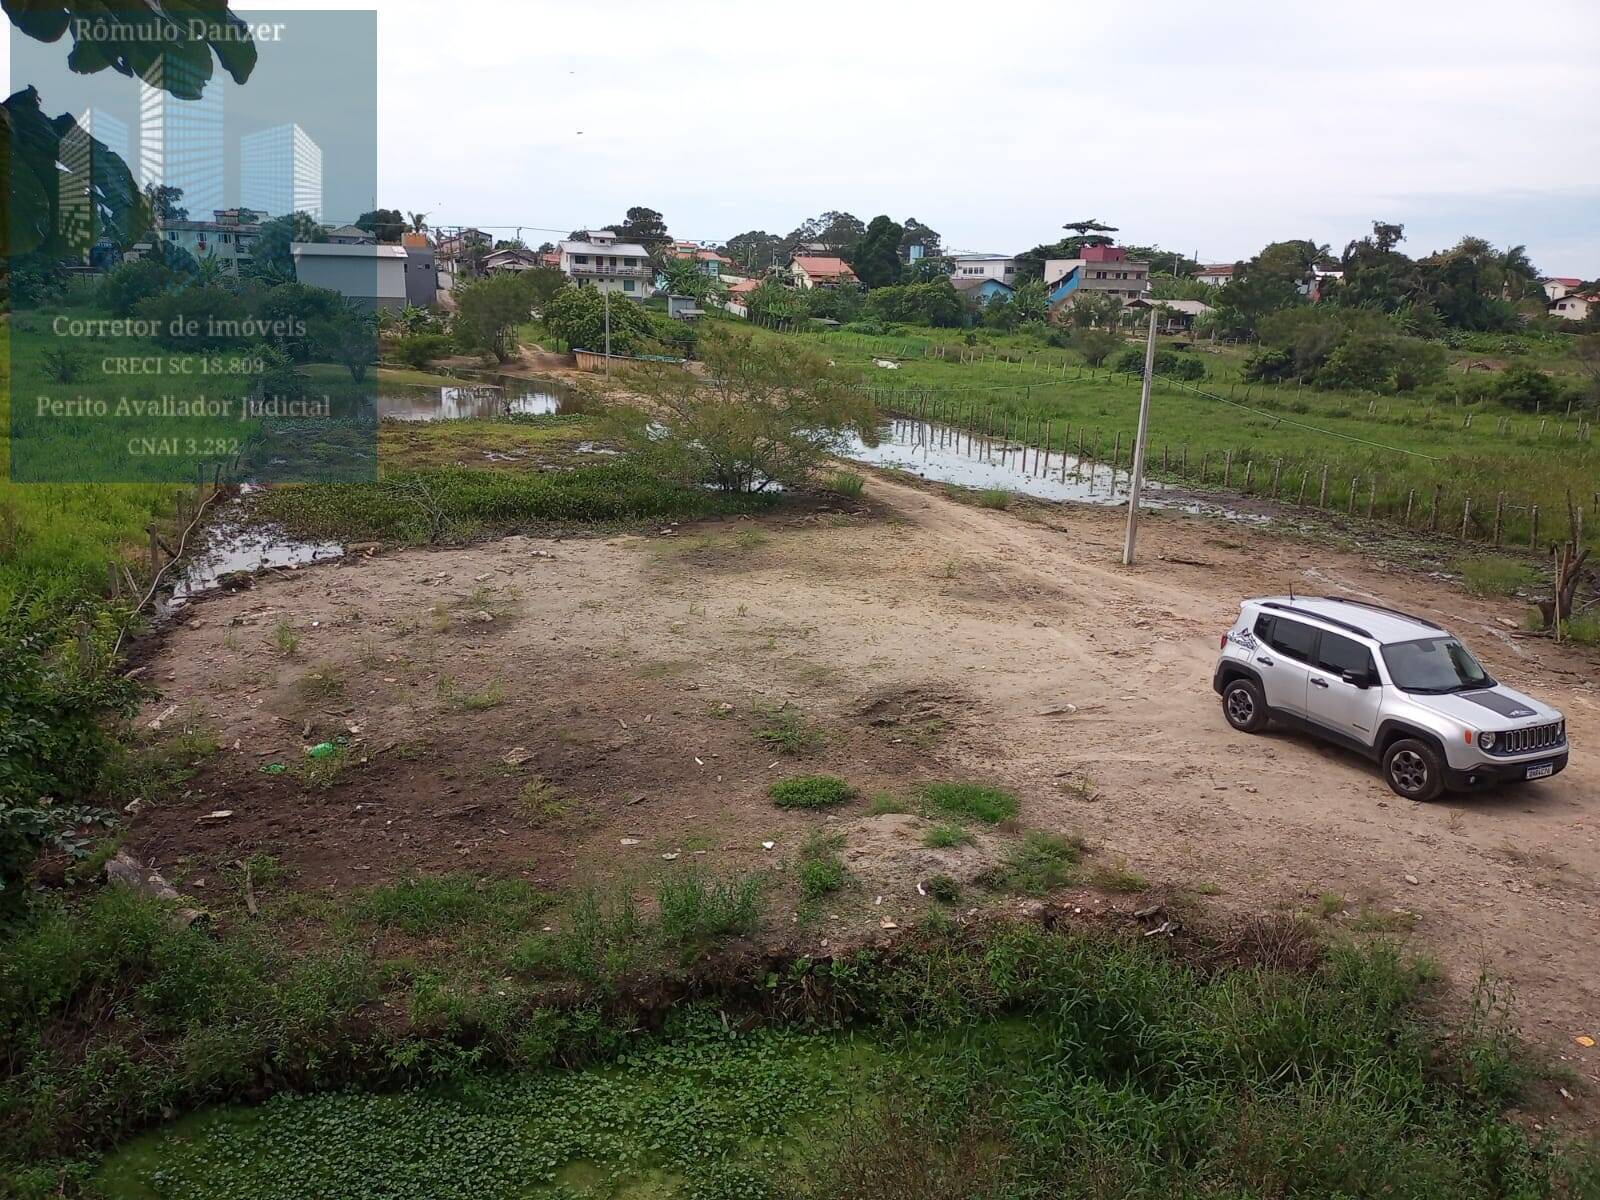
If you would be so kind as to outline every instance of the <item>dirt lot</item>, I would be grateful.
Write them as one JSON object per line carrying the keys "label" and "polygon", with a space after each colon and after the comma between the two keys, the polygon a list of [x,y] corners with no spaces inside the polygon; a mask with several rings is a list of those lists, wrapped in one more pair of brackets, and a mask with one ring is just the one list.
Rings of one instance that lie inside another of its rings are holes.
{"label": "dirt lot", "polygon": [[[1120,568],[1121,513],[1080,507],[993,512],[879,476],[871,479],[872,510],[719,522],[662,535],[540,542],[518,537],[469,549],[389,554],[267,578],[253,591],[205,599],[149,664],[164,695],[145,715],[201,716],[221,739],[183,802],[140,815],[131,844],[191,887],[223,861],[257,850],[275,854],[307,889],[365,884],[412,869],[514,872],[555,885],[601,876],[637,879],[696,860],[718,871],[781,866],[814,831],[837,830],[859,883],[795,938],[915,917],[918,880],[938,871],[971,879],[1015,832],[999,830],[956,850],[925,849],[922,817],[868,814],[865,797],[944,777],[996,781],[1021,796],[1020,826],[1083,835],[1100,861],[1211,894],[1224,911],[1348,904],[1339,920],[1406,929],[1465,987],[1486,967],[1513,982],[1526,1029],[1590,1082],[1600,1077],[1600,1050],[1576,1046],[1574,1035],[1600,1035],[1599,759],[1583,750],[1600,736],[1597,661],[1507,631],[1508,609],[1432,580],[1220,522],[1163,513],[1146,521],[1137,569]],[[1564,709],[1578,750],[1567,773],[1547,783],[1420,806],[1399,801],[1364,760],[1289,735],[1237,735],[1224,724],[1209,683],[1218,639],[1242,597],[1290,588],[1377,598],[1440,619],[1468,639],[1496,674]],[[848,777],[864,798],[831,817],[775,810],[764,789],[783,774],[822,770]],[[826,735],[819,747],[792,758],[757,739],[782,704]],[[349,764],[322,780],[304,778],[305,746],[341,734],[350,740]]]}

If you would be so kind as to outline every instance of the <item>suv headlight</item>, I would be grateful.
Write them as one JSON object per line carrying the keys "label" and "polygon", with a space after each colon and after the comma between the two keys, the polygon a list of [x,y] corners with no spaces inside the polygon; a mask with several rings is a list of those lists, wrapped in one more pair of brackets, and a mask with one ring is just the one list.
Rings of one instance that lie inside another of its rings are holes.
{"label": "suv headlight", "polygon": [[1492,750],[1496,741],[1496,733],[1489,731],[1483,731],[1478,734],[1477,741],[1480,748],[1486,751]]}

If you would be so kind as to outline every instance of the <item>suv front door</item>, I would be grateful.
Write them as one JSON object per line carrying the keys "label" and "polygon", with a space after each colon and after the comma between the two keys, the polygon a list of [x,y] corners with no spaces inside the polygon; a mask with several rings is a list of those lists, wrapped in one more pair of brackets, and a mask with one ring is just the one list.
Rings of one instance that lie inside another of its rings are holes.
{"label": "suv front door", "polygon": [[1316,628],[1282,616],[1263,615],[1258,619],[1254,631],[1260,643],[1253,662],[1260,674],[1268,708],[1302,717],[1306,715],[1308,681],[1319,632]]}
{"label": "suv front door", "polygon": [[1307,717],[1337,736],[1371,746],[1381,700],[1381,691],[1371,653],[1367,647],[1348,637],[1322,630],[1316,653],[1316,659],[1309,672],[1307,699]]}

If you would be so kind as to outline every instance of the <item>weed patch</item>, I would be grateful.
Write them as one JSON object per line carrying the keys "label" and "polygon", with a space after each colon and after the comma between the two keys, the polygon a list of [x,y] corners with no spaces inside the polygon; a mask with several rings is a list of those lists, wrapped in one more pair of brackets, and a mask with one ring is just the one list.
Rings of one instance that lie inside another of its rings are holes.
{"label": "weed patch", "polygon": [[1075,840],[1035,831],[1027,834],[1022,842],[1008,851],[1001,863],[985,874],[984,882],[997,890],[1030,896],[1042,896],[1073,881],[1075,865],[1080,861],[1083,851],[1082,844]]}
{"label": "weed patch", "polygon": [[925,786],[922,793],[924,799],[933,809],[955,817],[994,825],[1016,816],[1018,805],[1016,797],[1008,791],[982,784],[957,782],[953,783],[933,783]]}
{"label": "weed patch", "polygon": [[805,720],[799,710],[788,704],[777,708],[770,707],[758,708],[758,715],[767,721],[767,725],[756,732],[757,739],[778,752],[791,755],[799,755],[809,752],[822,744],[824,736],[820,728]]}
{"label": "weed patch", "polygon": [[819,809],[833,807],[847,802],[855,796],[855,789],[841,779],[826,775],[793,776],[773,783],[768,790],[769,796],[778,807],[789,809]]}

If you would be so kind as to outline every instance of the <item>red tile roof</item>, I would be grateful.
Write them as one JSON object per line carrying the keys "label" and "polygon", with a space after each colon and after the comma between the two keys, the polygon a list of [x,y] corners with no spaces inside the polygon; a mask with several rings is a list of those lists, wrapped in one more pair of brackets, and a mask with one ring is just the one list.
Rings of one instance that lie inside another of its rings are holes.
{"label": "red tile roof", "polygon": [[1561,284],[1568,287],[1575,287],[1581,284],[1583,280],[1576,277],[1550,277],[1545,281]]}
{"label": "red tile roof", "polygon": [[793,264],[807,275],[814,279],[823,278],[840,278],[855,279],[854,271],[839,257],[822,257],[798,256],[793,259]]}

